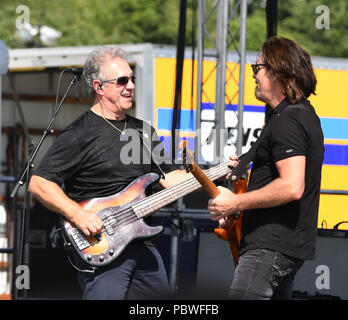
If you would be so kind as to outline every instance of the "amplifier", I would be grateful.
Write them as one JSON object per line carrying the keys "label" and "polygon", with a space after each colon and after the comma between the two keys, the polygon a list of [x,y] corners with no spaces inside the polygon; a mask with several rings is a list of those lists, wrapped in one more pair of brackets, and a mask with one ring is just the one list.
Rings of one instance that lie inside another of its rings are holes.
{"label": "amplifier", "polygon": [[[326,297],[328,299],[333,298],[348,299],[348,231],[342,230],[318,229],[317,245],[316,250],[316,259],[312,261],[305,261],[302,267],[299,271],[295,279],[294,286],[294,292],[299,296],[310,298]],[[226,298],[230,286],[232,282],[235,268],[227,242],[217,238],[212,229],[201,229],[199,233],[199,241],[196,276],[196,288],[197,292],[204,293],[204,297]]]}
{"label": "amplifier", "polygon": [[199,238],[196,278],[196,292],[202,293],[203,298],[226,299],[230,285],[231,285],[235,268],[232,256],[231,255],[228,242],[220,239],[214,234],[213,229],[207,228],[209,229],[201,229],[198,234]]}
{"label": "amplifier", "polygon": [[319,295],[336,297],[344,300],[348,299],[348,230],[318,229],[318,233],[316,249],[316,259],[312,261],[305,261],[301,269],[299,270],[294,283],[294,291],[304,292],[313,296]]}

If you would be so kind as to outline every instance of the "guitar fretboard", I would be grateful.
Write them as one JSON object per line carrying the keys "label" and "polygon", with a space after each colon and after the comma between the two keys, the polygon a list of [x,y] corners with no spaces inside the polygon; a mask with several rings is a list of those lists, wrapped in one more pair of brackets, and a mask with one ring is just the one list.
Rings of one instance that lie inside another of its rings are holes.
{"label": "guitar fretboard", "polygon": [[[170,188],[165,189],[158,192],[157,193],[135,203],[131,206],[134,212],[139,219],[147,216],[163,207],[168,204],[200,188],[201,184],[193,177],[181,183]],[[210,180],[214,181],[224,176],[232,170],[227,166],[228,162],[224,162],[205,171],[205,173]]]}

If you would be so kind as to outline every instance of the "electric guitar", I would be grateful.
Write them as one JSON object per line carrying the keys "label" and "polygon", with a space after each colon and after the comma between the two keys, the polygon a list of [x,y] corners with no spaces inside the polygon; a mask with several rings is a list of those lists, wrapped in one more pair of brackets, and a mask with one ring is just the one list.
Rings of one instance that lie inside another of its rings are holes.
{"label": "electric guitar", "polygon": [[[146,239],[154,237],[160,234],[163,230],[163,226],[157,226],[153,227],[146,224],[142,219],[154,213],[161,208],[182,197],[202,187],[195,177],[189,179],[170,188],[164,189],[150,196],[146,196],[145,192],[147,187],[159,180],[159,175],[155,173],[148,173],[138,178],[123,190],[115,195],[87,200],[79,203],[81,207],[87,210],[93,210],[103,220],[104,224],[102,230],[99,234],[91,236],[87,236],[73,224],[65,218],[62,218],[62,228],[65,239],[77,253],[81,259],[90,265],[95,267],[99,267],[107,265],[116,259],[131,241],[137,239]],[[231,171],[226,162],[218,165],[207,170],[205,173],[209,179],[213,181],[222,177]]]}
{"label": "electric guitar", "polygon": [[[221,239],[229,242],[230,249],[235,265],[237,265],[239,260],[239,255],[238,253],[240,245],[241,237],[242,220],[243,212],[241,212],[237,215],[232,215],[228,217],[227,223],[225,227],[221,228],[215,228],[214,233]],[[185,141],[183,141],[180,147],[182,150],[184,163],[186,167],[187,172],[191,172],[193,176],[197,179],[203,188],[209,194],[212,199],[216,198],[220,192],[216,185],[212,181],[206,173],[201,170],[199,166],[195,162],[195,155],[191,151],[187,150]],[[244,178],[240,178],[233,182],[234,189],[234,193],[238,194],[243,193],[247,191],[247,182]],[[189,160],[187,163],[187,158]]]}

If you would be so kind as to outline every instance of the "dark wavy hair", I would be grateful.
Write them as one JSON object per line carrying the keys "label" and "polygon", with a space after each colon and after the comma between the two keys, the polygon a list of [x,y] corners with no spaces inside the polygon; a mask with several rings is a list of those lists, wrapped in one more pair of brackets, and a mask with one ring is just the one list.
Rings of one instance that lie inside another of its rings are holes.
{"label": "dark wavy hair", "polygon": [[294,41],[283,37],[271,36],[263,45],[260,54],[263,58],[263,63],[269,65],[269,70],[272,76],[276,78],[283,86],[285,95],[292,104],[300,102],[303,98],[307,99],[310,95],[315,93],[317,81],[313,69],[312,63],[309,54]]}

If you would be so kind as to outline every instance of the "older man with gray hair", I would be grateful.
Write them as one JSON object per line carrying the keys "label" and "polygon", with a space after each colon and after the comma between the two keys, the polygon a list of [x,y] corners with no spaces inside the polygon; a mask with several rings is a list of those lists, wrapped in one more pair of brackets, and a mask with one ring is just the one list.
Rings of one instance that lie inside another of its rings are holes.
{"label": "older man with gray hair", "polygon": [[[164,161],[160,164],[152,158],[150,162],[124,163],[121,156],[123,146],[130,142],[127,135],[127,129],[139,130],[144,127],[144,122],[127,114],[128,110],[132,108],[135,85],[135,75],[127,62],[124,51],[114,47],[101,47],[91,53],[86,61],[84,72],[89,91],[94,98],[93,106],[62,131],[33,174],[29,188],[31,193],[47,208],[60,214],[87,237],[94,237],[93,243],[101,240],[97,237],[104,231],[104,223],[97,212],[81,205],[81,203],[93,199],[104,199],[119,194],[137,178],[147,173],[154,172],[160,175],[166,172],[165,179],[161,178],[158,182],[164,188],[170,187],[191,177],[183,170],[177,170],[175,166]],[[134,299],[163,298],[168,294],[168,283],[165,269],[161,257],[152,242],[141,238],[130,242],[115,260],[107,265],[90,270],[87,262],[76,258],[79,268],[78,277],[83,293],[83,299]],[[151,126],[151,147],[156,148],[162,144]],[[146,148],[138,147],[142,150],[146,153]]]}

